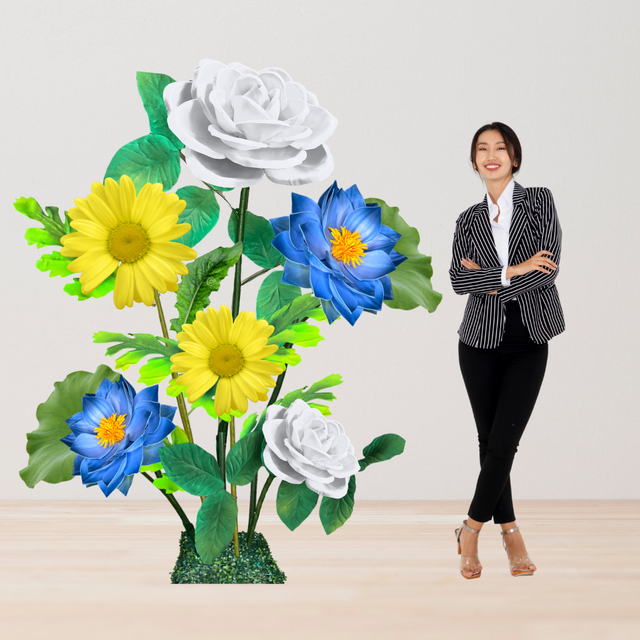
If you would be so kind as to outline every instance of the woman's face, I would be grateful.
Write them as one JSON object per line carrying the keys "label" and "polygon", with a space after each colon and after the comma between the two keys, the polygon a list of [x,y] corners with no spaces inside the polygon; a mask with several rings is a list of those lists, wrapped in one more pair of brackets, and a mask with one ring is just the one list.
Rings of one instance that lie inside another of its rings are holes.
{"label": "woman's face", "polygon": [[487,130],[480,134],[476,147],[476,168],[484,180],[496,180],[499,182],[510,179],[512,171],[512,164],[507,149],[506,145],[500,132],[495,130]]}

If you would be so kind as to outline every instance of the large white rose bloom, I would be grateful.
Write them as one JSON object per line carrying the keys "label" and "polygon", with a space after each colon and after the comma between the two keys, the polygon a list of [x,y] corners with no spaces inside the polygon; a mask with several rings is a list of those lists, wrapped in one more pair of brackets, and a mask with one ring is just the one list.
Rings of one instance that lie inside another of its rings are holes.
{"label": "large white rose bloom", "polygon": [[263,453],[264,464],[272,474],[290,483],[299,484],[306,482],[307,487],[322,496],[341,498],[347,493],[350,476],[359,471],[359,464],[354,454],[354,448],[339,422],[325,417],[318,409],[312,408],[301,399],[296,399],[288,409],[275,403],[267,408],[263,430],[266,443]]}
{"label": "large white rose bloom", "polygon": [[299,83],[293,81],[287,72],[278,68],[266,68],[258,72],[237,62],[228,64],[204,58],[195,70],[193,81],[178,81],[165,86],[163,97],[168,113],[168,126],[185,145],[184,153],[188,167],[198,179],[222,187],[246,187],[258,183],[265,172],[270,180],[278,184],[297,185],[323,180],[331,174],[334,165],[332,156],[324,143],[337,127],[337,119],[319,105],[317,97]]}

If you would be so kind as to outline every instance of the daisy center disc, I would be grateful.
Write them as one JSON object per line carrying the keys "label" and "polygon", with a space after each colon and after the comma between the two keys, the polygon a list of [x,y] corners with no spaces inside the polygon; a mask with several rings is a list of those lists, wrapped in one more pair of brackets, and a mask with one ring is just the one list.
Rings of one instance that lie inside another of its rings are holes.
{"label": "daisy center disc", "polygon": [[340,230],[331,227],[329,229],[334,239],[331,241],[332,245],[332,253],[333,257],[347,264],[351,263],[352,266],[356,266],[361,263],[364,250],[369,246],[360,240],[359,231],[351,232],[342,225]]}
{"label": "daisy center disc", "polygon": [[131,263],[135,262],[145,255],[149,249],[150,244],[148,236],[144,229],[139,224],[133,223],[120,223],[110,234],[108,240],[108,251],[118,260],[125,263]]}
{"label": "daisy center disc", "polygon": [[94,429],[100,445],[105,448],[116,443],[121,441],[124,437],[125,431],[123,423],[127,414],[118,416],[114,413],[109,418],[101,417],[100,426]]}
{"label": "daisy center disc", "polygon": [[215,374],[221,377],[232,377],[241,371],[244,365],[244,359],[240,350],[234,345],[221,345],[212,351],[210,358],[210,368]]}

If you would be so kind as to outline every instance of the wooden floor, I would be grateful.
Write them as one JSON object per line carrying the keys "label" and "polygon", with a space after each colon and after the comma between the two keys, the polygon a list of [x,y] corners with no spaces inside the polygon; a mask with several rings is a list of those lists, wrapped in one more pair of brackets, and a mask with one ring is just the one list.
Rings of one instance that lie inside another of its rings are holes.
{"label": "wooden floor", "polygon": [[[278,520],[274,502],[265,502],[258,527],[268,541],[275,559],[288,578],[285,585],[170,585],[169,574],[177,557],[180,522],[165,502],[102,501],[96,502],[0,502],[0,637],[4,640],[126,640],[151,639],[324,640],[484,639],[527,640],[631,640],[640,636],[640,501],[517,501],[518,522],[538,571],[533,577],[511,578],[497,525],[486,523],[479,539],[479,555],[484,567],[481,579],[465,580],[460,576],[453,529],[459,526],[468,504],[460,501],[357,502],[353,516],[342,528],[327,537],[315,513],[293,533]],[[240,530],[246,530],[247,504],[240,501]],[[198,502],[189,502],[187,512],[195,518]]]}

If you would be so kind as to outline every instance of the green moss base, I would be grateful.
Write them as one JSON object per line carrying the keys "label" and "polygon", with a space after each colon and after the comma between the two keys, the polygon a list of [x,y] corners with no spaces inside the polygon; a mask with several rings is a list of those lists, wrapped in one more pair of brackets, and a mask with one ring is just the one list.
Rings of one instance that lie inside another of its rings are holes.
{"label": "green moss base", "polygon": [[240,557],[236,558],[233,539],[212,564],[204,564],[197,553],[192,539],[183,531],[179,542],[180,552],[171,576],[171,584],[283,584],[286,579],[285,573],[281,571],[272,556],[267,542],[262,534],[255,532],[253,538],[251,547],[247,550],[246,539],[247,533],[242,531],[238,533]]}

